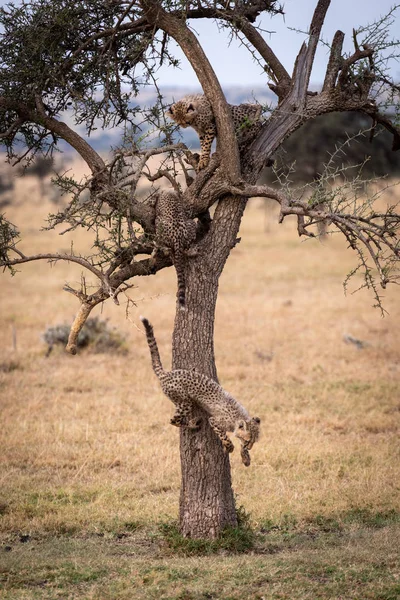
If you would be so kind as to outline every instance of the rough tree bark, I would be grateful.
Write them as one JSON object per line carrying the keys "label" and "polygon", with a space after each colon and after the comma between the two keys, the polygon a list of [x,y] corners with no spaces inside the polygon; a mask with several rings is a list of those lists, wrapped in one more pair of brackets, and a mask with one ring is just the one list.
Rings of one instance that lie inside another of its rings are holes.
{"label": "rough tree bark", "polygon": [[[235,244],[246,200],[242,198],[232,198],[221,201],[216,210],[209,234],[200,245],[198,256],[189,259],[186,270],[186,311],[177,310],[173,338],[173,368],[194,369],[218,380],[214,351],[214,323],[219,279],[231,249]],[[229,455],[225,454],[221,443],[208,424],[207,417],[198,410],[197,414],[202,420],[202,427],[198,433],[182,428],[180,438],[180,450],[182,475],[180,501],[180,527],[183,535],[193,537],[217,537],[225,527],[238,525],[231,482]]]}

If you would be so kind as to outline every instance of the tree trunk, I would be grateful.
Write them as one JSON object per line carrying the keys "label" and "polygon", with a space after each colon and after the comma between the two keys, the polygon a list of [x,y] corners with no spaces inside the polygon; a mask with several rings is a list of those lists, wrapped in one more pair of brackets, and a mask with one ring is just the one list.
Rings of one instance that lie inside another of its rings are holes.
{"label": "tree trunk", "polygon": [[[202,244],[198,256],[188,259],[186,269],[186,311],[177,310],[173,338],[173,368],[193,369],[217,380],[217,374],[214,352],[214,324],[219,278],[231,249],[234,245],[245,203],[243,199],[231,198],[218,203],[211,229]],[[184,536],[196,538],[214,538],[219,536],[224,527],[237,525],[237,519],[231,480],[229,456],[225,454],[221,443],[209,425],[206,414],[198,408],[195,415],[202,418],[201,430],[196,432],[182,427],[180,438],[180,449],[182,476],[180,502],[180,529]]]}

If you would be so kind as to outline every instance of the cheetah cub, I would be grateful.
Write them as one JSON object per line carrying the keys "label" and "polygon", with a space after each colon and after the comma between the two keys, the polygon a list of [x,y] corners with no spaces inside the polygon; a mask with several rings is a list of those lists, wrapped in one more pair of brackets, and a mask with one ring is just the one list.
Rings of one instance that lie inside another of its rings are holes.
{"label": "cheetah cub", "polygon": [[191,416],[193,405],[196,404],[209,415],[208,419],[211,426],[223,444],[225,451],[232,452],[235,448],[225,432],[232,432],[241,441],[241,455],[242,461],[246,466],[250,466],[250,450],[259,437],[260,421],[258,417],[251,418],[244,407],[218,384],[207,376],[193,371],[179,369],[168,372],[163,369],[156,340],[154,334],[152,326],[146,318],[140,317],[144,326],[150,351],[153,369],[159,380],[163,392],[176,406],[176,412],[170,423],[177,426],[187,426],[193,429],[198,429],[199,425]]}
{"label": "cheetah cub", "polygon": [[156,238],[157,245],[169,248],[172,252],[172,256],[177,275],[178,289],[177,296],[180,307],[184,309],[185,303],[185,262],[186,252],[194,241],[196,237],[196,225],[194,221],[188,218],[184,206],[178,193],[172,190],[164,190],[159,193],[155,205],[156,216],[155,220]]}
{"label": "cheetah cub", "polygon": [[[204,94],[196,94],[194,95],[188,95],[170,106],[169,110],[166,114],[180,126],[184,128],[190,126],[199,134],[201,151],[198,170],[204,169],[209,164],[212,143],[217,133],[214,116],[211,105]],[[242,104],[240,105],[228,105],[231,112],[234,128],[238,139],[239,147],[257,132],[260,126],[260,118],[262,107],[256,104]]]}

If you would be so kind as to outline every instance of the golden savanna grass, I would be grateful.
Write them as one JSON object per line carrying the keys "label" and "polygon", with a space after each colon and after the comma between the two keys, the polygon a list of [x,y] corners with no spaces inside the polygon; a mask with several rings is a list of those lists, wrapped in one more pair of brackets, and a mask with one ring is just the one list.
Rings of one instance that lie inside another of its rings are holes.
{"label": "golden savanna grass", "polygon": [[[257,199],[249,203],[240,231],[241,243],[233,250],[220,282],[215,339],[218,372],[221,384],[262,420],[262,438],[252,451],[252,467],[244,469],[237,449],[232,456],[233,485],[239,502],[250,513],[255,529],[335,519],[358,510],[360,514],[398,514],[400,510],[400,385],[400,299],[398,287],[389,288],[384,295],[385,318],[372,306],[374,299],[368,291],[344,296],[342,282],[357,258],[338,235],[325,241],[299,239],[292,219],[278,226],[275,210]],[[138,526],[149,527],[177,516],[180,481],[178,431],[168,424],[174,408],[162,394],[151,368],[148,349],[139,319],[141,313],[152,321],[165,367],[170,364],[176,285],[174,269],[138,280],[128,294],[135,306],[122,297],[119,308],[110,302],[95,312],[125,334],[128,354],[94,354],[84,350],[75,358],[56,348],[48,358],[40,336],[48,326],[71,321],[77,308],[77,299],[61,290],[65,282],[79,283],[82,270],[74,264],[37,262],[21,266],[17,275],[2,274],[0,292],[1,311],[0,390],[1,397],[0,462],[0,525],[3,544],[11,544],[18,534],[48,540],[61,540],[63,535],[89,540],[83,551],[76,540],[75,551],[84,555],[94,545],[92,535],[127,535]],[[47,199],[39,197],[34,179],[18,180],[14,204],[6,209],[7,218],[18,225],[24,237],[20,248],[28,254],[49,251],[69,251],[72,241],[75,254],[86,252],[91,242],[83,231],[63,235],[40,231],[47,213],[56,211]],[[103,595],[96,586],[84,598],[152,598],[153,588],[130,595],[124,583]],[[183,595],[182,586],[162,597],[187,599],[223,596]],[[380,534],[377,555],[385,556],[392,542]],[[343,341],[346,333],[367,343],[362,350]],[[232,579],[237,564],[225,557],[220,564]],[[326,597],[300,594],[293,589],[290,594],[262,597]],[[213,576],[205,561],[202,573],[211,582]],[[18,595],[6,597],[59,597],[55,595]],[[375,537],[370,537],[365,548],[375,547]],[[392,530],[393,541],[399,538],[398,528]],[[183,559],[173,567],[179,572]]]}

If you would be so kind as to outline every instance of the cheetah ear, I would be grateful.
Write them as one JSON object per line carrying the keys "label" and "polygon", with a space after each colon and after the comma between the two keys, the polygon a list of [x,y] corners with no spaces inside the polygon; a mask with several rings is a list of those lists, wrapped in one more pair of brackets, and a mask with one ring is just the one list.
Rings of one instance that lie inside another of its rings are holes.
{"label": "cheetah ear", "polygon": [[253,420],[258,424],[260,424],[260,418],[256,417],[253,417]]}
{"label": "cheetah ear", "polygon": [[166,113],[167,115],[171,115],[171,117],[174,113],[174,111],[173,106],[175,105],[170,105],[170,107],[168,109]]}
{"label": "cheetah ear", "polygon": [[190,113],[195,111],[195,109],[192,103],[190,103],[187,108],[187,113]]}
{"label": "cheetah ear", "polygon": [[245,427],[245,422],[242,420],[238,422],[238,429],[244,429]]}

